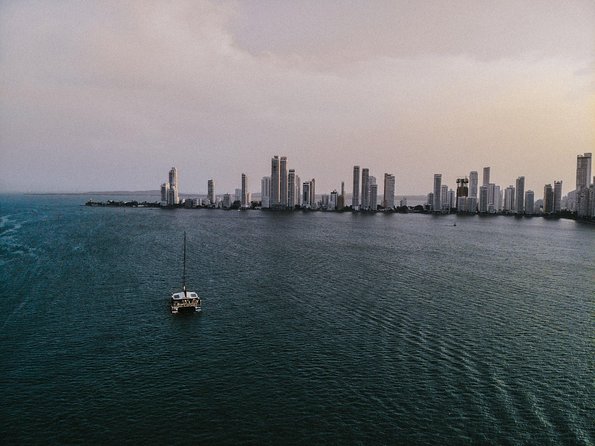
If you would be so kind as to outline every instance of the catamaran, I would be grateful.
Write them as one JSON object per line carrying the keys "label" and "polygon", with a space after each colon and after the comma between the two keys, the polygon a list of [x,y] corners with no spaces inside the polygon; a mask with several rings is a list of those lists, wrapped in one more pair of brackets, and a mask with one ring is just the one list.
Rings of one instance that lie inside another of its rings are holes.
{"label": "catamaran", "polygon": [[180,292],[173,293],[171,297],[171,313],[176,314],[184,312],[201,312],[201,300],[197,293],[186,289],[186,232],[184,232],[183,266],[182,287],[182,291]]}

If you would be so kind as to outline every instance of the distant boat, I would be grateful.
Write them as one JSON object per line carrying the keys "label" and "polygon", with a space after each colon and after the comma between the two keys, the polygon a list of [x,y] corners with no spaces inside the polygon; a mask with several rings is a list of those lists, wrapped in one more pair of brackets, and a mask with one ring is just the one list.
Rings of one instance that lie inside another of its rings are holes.
{"label": "distant boat", "polygon": [[186,232],[184,232],[183,266],[182,288],[182,292],[173,293],[171,297],[171,313],[176,314],[184,312],[201,312],[201,300],[196,292],[188,291],[186,288]]}

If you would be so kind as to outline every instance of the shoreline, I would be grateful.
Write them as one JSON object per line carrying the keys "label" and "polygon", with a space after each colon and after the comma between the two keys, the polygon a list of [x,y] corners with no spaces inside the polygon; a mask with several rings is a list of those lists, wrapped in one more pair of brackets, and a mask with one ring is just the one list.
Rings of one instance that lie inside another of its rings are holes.
{"label": "shoreline", "polygon": [[368,210],[352,210],[349,206],[341,210],[325,209],[321,208],[315,209],[308,208],[280,209],[261,208],[257,206],[248,208],[244,208],[232,207],[228,208],[205,206],[189,206],[182,204],[175,206],[164,206],[159,202],[135,201],[137,200],[122,201],[109,200],[105,202],[90,200],[83,205],[89,207],[142,208],[148,208],[168,210],[186,209],[191,210],[230,211],[258,211],[274,213],[314,212],[331,213],[349,213],[366,215],[383,214],[419,214],[430,215],[439,217],[453,215],[461,217],[471,217],[478,216],[482,218],[487,218],[501,216],[519,218],[530,218],[563,219],[572,220],[584,223],[595,224],[595,220],[591,219],[578,219],[575,214],[568,211],[555,214],[543,214],[519,215],[512,213],[505,212],[491,213],[459,213],[455,210],[450,212],[434,212],[423,209],[419,209],[420,205],[404,209],[404,207],[388,210],[384,209],[380,209],[376,211]]}

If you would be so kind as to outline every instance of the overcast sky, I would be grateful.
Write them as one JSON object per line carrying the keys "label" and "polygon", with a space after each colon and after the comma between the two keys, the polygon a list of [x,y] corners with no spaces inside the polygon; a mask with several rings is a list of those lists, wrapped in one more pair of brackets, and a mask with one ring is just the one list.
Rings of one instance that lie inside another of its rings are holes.
{"label": "overcast sky", "polygon": [[595,151],[595,4],[592,0],[332,1],[92,1],[1,1],[0,7],[0,191],[157,190],[172,165],[178,168],[182,193],[206,192],[208,178],[214,178],[217,193],[232,192],[239,185],[242,171],[248,175],[251,191],[259,192],[261,176],[270,175],[270,157],[283,154],[302,179],[316,178],[317,193],[331,192],[343,180],[351,193],[352,165],[368,166],[381,185],[384,172],[396,174],[397,194],[424,194],[432,190],[434,173],[443,173],[443,182],[455,187],[455,179],[477,169],[492,166],[492,180],[505,187],[524,174],[527,186],[541,198],[544,184],[564,180],[564,195],[575,187],[576,154]]}

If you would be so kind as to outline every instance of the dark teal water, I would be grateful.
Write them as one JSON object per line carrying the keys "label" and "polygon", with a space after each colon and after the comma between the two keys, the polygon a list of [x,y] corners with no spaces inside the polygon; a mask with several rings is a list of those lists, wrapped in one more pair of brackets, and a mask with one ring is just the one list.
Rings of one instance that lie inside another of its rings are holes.
{"label": "dark teal water", "polygon": [[[0,196],[0,436],[3,444],[524,444],[594,444],[594,365],[595,227],[559,220],[412,215],[288,214],[231,211],[87,208],[81,205],[88,197]],[[182,231],[188,233],[189,283],[203,297],[204,314],[181,317],[168,314],[168,296],[180,285]]]}

